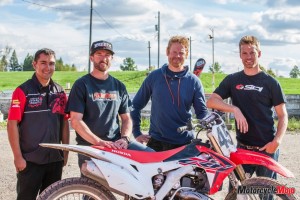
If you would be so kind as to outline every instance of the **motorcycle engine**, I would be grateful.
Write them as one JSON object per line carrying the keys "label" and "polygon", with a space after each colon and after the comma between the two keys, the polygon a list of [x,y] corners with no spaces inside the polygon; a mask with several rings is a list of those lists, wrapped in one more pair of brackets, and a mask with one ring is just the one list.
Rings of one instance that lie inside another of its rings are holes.
{"label": "motorcycle engine", "polygon": [[[180,180],[173,188],[170,192],[168,196],[170,197],[172,196],[177,200],[206,200],[210,199],[204,194],[207,194],[209,190],[209,185],[208,181],[207,176],[204,170],[199,168],[196,168],[194,172],[190,174],[184,175]],[[157,174],[159,175],[154,176],[152,180],[154,189],[157,192],[164,183],[166,177],[162,174]]]}
{"label": "motorcycle engine", "polygon": [[189,174],[181,178],[181,184],[180,182],[181,187],[185,187],[194,188],[197,192],[204,193],[208,193],[209,189],[209,184],[207,178],[207,176],[204,170],[202,169],[196,169],[195,174]]}

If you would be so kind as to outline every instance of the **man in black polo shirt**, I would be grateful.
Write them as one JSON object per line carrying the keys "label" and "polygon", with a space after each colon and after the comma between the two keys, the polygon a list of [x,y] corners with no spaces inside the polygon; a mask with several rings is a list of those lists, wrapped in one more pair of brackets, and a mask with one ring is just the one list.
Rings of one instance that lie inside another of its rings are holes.
{"label": "man in black polo shirt", "polygon": [[69,144],[69,128],[67,118],[64,112],[67,99],[62,87],[53,81],[51,78],[55,70],[55,52],[47,48],[37,51],[34,58],[33,65],[35,72],[31,78],[16,88],[12,96],[12,101],[9,112],[7,127],[9,141],[14,157],[14,162],[17,174],[17,200],[35,200],[38,194],[51,184],[61,179],[63,166],[67,163],[67,152],[62,153],[62,151],[39,146],[40,143],[60,143]]}

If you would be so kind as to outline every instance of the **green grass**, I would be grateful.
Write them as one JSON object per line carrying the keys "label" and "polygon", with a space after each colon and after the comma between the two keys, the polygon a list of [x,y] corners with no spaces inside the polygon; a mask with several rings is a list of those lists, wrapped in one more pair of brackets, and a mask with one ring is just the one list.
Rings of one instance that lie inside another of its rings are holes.
{"label": "green grass", "polygon": [[[299,133],[300,129],[300,123],[299,119],[297,119],[293,117],[294,118],[290,118],[288,123],[287,132],[290,133],[294,134]],[[149,129],[150,125],[150,119],[146,118],[142,118],[141,125],[141,130],[147,131]],[[234,119],[233,121],[233,119],[228,123],[232,124],[232,129],[229,130],[234,131],[235,131]],[[277,120],[275,120],[275,126],[277,126]]]}
{"label": "green grass", "polygon": [[[126,85],[128,92],[136,92],[139,88],[146,77],[147,71],[113,71],[109,73],[121,81]],[[31,78],[33,71],[29,72],[0,72],[0,91],[7,90],[13,90],[19,85],[25,81]],[[53,79],[65,88],[67,83],[70,83],[71,87],[75,80],[82,76],[88,72],[82,72],[60,71],[56,71],[54,74]],[[300,94],[300,79],[284,78],[277,78],[281,85],[285,94]],[[214,89],[212,85],[212,73],[203,73],[200,78],[204,87],[206,93],[212,93]],[[226,75],[224,74],[215,74],[215,86],[216,88],[223,79]]]}
{"label": "green grass", "polygon": [[[126,85],[128,92],[136,92],[139,88],[146,77],[148,71],[117,71],[119,72],[112,71],[110,74],[121,81]],[[25,81],[31,78],[33,71],[29,72],[0,72],[0,92],[7,90],[13,90],[19,85]],[[88,72],[72,72],[56,71],[54,74],[53,79],[65,88],[67,83],[70,83],[71,87],[75,80],[86,74]],[[281,85],[285,94],[300,94],[300,79],[284,78],[277,78]],[[212,80],[212,73],[203,73],[200,78],[204,87],[206,93],[213,93]],[[300,125],[299,120],[292,118],[289,120],[288,131],[300,131]],[[216,88],[226,75],[224,74],[215,74],[215,86]],[[142,121],[141,126],[143,130],[147,130],[150,124],[149,120],[146,119]],[[7,123],[0,123],[0,129],[5,127]]]}

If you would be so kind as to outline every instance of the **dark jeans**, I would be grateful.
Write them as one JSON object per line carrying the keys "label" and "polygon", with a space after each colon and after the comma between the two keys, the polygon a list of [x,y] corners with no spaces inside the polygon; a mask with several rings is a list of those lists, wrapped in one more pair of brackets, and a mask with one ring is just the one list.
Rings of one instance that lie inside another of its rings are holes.
{"label": "dark jeans", "polygon": [[147,144],[147,146],[159,152],[160,151],[164,151],[174,149],[180,147],[184,145],[187,145],[185,144],[172,144],[165,142],[159,141],[151,137]]}
{"label": "dark jeans", "polygon": [[41,165],[30,162],[27,162],[27,165],[25,169],[17,174],[17,200],[35,200],[38,194],[40,193],[46,188],[53,183],[59,180],[61,180],[62,175],[63,161],[58,161],[60,162],[57,162],[46,164]]}

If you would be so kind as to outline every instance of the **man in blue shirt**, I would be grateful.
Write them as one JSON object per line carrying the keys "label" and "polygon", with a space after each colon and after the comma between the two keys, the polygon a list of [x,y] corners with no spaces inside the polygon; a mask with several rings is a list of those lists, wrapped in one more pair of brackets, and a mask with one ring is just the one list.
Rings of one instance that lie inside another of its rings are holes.
{"label": "man in blue shirt", "polygon": [[[162,67],[150,73],[133,99],[133,109],[131,112],[131,117],[133,121],[133,135],[135,136],[136,140],[142,143],[147,143],[147,146],[157,151],[162,151],[172,149],[189,143],[194,137],[193,131],[185,131],[181,133],[177,133],[177,128],[186,125],[192,117],[192,113],[191,108],[194,107],[195,113],[197,118],[200,119],[206,116],[207,112],[203,87],[198,77],[189,71],[188,67],[183,65],[188,56],[189,43],[188,38],[181,36],[173,36],[169,41],[166,51],[166,54],[168,58],[168,64],[163,65]],[[141,111],[147,104],[151,97],[151,111],[149,135],[143,134],[140,129],[141,117]]]}

